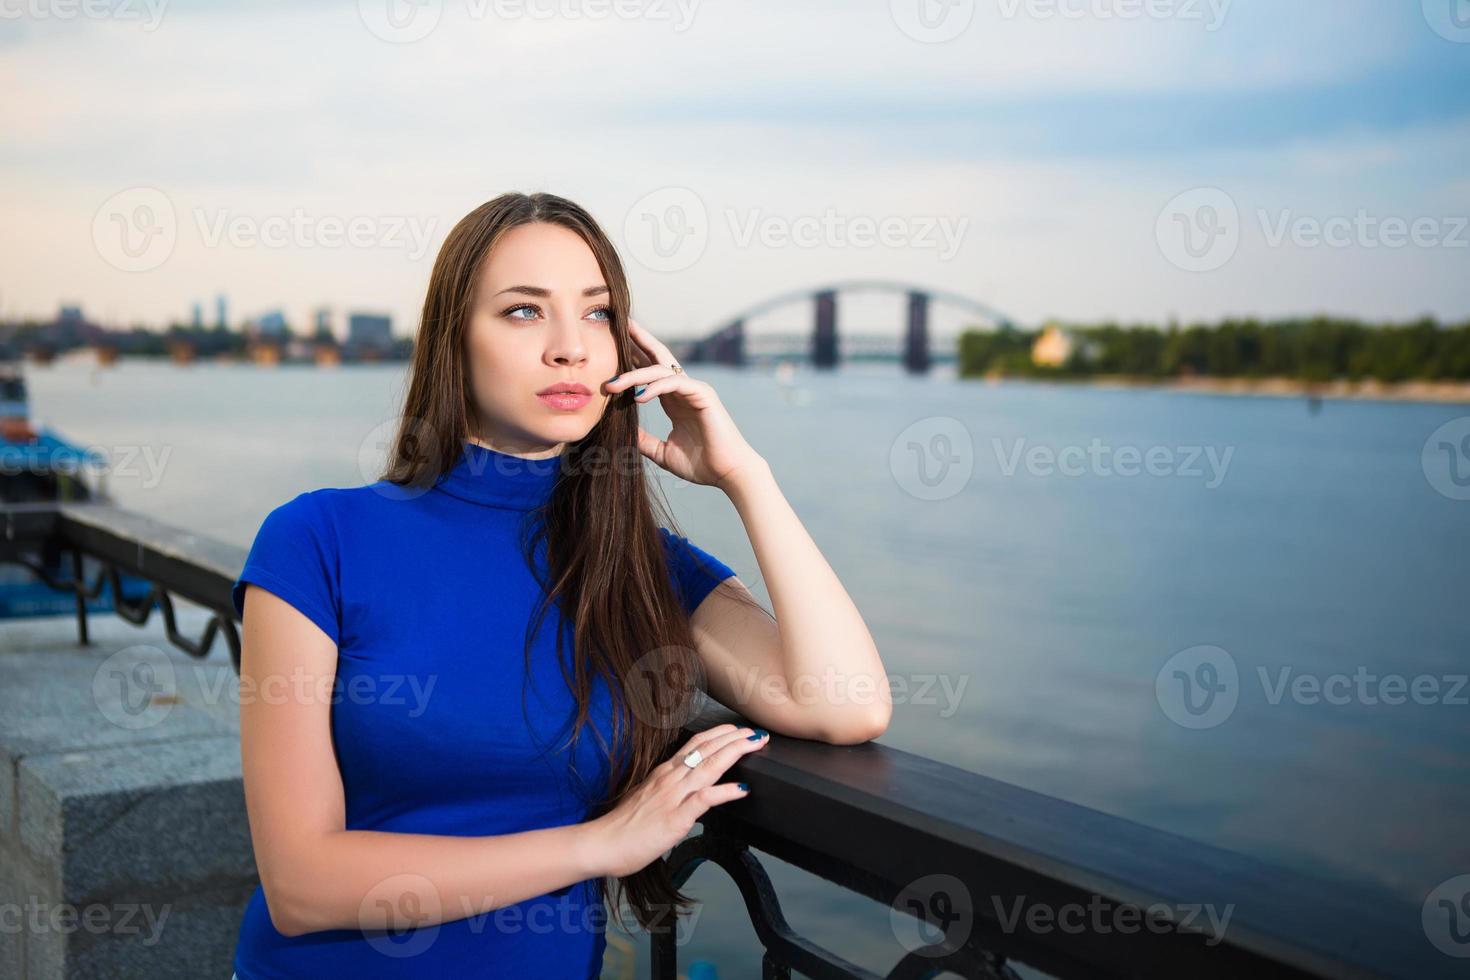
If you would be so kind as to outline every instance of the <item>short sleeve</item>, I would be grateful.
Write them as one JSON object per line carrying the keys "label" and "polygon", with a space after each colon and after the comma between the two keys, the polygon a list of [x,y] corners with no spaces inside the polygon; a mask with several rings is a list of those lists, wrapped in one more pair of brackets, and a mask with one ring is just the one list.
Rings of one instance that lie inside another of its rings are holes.
{"label": "short sleeve", "polygon": [[254,583],[282,598],[303,613],[337,644],[340,636],[340,614],[335,537],[311,491],[306,491],[268,513],[257,533],[244,566],[232,587],[232,598],[236,612],[243,618],[246,583]]}
{"label": "short sleeve", "polygon": [[659,530],[663,542],[675,590],[686,612],[692,614],[719,582],[736,574],[733,569],[717,558],[690,542],[686,537],[676,535],[661,526]]}

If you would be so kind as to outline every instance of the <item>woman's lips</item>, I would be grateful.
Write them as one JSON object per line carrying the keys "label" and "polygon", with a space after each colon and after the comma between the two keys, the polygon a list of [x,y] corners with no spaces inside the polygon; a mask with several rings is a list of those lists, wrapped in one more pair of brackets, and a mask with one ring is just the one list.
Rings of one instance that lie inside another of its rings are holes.
{"label": "woman's lips", "polygon": [[559,410],[578,410],[592,400],[590,395],[567,392],[558,392],[550,394],[539,394],[537,397],[550,407]]}

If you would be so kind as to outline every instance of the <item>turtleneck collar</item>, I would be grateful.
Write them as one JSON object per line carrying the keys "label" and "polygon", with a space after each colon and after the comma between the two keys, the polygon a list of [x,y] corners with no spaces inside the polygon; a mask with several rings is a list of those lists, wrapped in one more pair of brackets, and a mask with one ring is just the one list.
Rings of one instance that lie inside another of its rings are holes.
{"label": "turtleneck collar", "polygon": [[564,453],[541,459],[529,459],[498,451],[464,440],[462,453],[458,456],[453,467],[439,478],[434,487],[453,496],[478,504],[520,510],[533,510],[546,502],[561,473]]}

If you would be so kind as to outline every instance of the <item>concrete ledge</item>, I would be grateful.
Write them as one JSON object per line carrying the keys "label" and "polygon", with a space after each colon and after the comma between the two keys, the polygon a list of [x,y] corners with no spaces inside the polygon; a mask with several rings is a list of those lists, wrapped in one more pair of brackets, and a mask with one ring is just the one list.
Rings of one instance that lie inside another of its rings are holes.
{"label": "concrete ledge", "polygon": [[[207,661],[196,661],[171,647],[157,612],[143,629],[112,616],[93,616],[91,646],[77,645],[74,620],[64,617],[7,621],[0,647],[0,916],[0,976],[28,980],[70,977],[228,978],[241,914],[257,882],[240,777],[237,684],[221,639]],[[187,634],[200,632],[209,614],[178,604],[179,628]]]}

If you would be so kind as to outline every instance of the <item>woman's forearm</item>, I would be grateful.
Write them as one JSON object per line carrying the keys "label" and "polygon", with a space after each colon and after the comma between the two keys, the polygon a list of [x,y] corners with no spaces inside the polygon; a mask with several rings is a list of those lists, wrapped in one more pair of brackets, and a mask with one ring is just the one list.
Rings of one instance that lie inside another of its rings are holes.
{"label": "woman's forearm", "polygon": [[892,707],[887,675],[874,641],[854,602],[786,499],[767,464],[762,461],[731,476],[720,485],[737,510],[746,529],[769,594],[779,629],[784,672],[790,697],[811,712],[828,714],[820,726],[831,731],[867,730],[880,733],[888,724]]}
{"label": "woman's forearm", "polygon": [[396,931],[476,916],[601,875],[606,862],[585,823],[490,836],[464,837],[345,829],[310,839],[286,859],[287,866],[261,871],[272,920],[277,930],[288,936],[331,929],[383,929]]}

